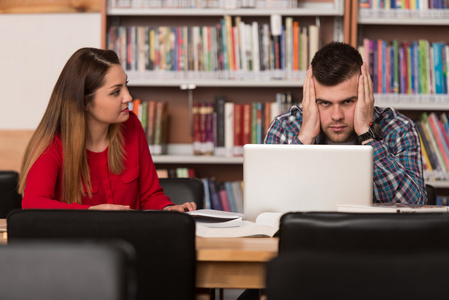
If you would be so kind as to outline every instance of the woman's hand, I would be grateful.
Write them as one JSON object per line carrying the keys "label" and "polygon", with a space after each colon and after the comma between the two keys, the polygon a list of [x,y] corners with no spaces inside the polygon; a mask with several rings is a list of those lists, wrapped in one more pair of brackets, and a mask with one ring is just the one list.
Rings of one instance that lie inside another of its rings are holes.
{"label": "woman's hand", "polygon": [[196,210],[197,207],[195,203],[193,202],[187,202],[181,205],[173,205],[167,206],[162,210],[167,211],[174,211],[183,212]]}
{"label": "woman's hand", "polygon": [[101,205],[97,205],[89,207],[89,210],[131,210],[129,205],[125,206],[124,205],[110,204],[99,204]]}

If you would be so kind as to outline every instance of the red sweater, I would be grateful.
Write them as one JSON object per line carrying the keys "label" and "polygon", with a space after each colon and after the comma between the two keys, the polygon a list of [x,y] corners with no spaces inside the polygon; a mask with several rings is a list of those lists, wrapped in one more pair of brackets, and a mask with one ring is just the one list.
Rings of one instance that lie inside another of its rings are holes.
{"label": "red sweater", "polygon": [[145,134],[140,122],[134,113],[130,112],[129,119],[122,126],[125,143],[125,158],[124,162],[125,170],[119,175],[115,175],[108,171],[108,149],[100,153],[95,153],[87,150],[87,156],[90,172],[92,188],[92,200],[86,195],[82,200],[82,204],[68,204],[60,201],[62,188],[62,165],[63,160],[61,139],[59,135],[55,137],[53,142],[41,156],[34,163],[28,174],[22,205],[23,209],[88,209],[91,205],[106,204],[115,204],[128,205],[133,209],[162,209],[168,205],[173,205],[169,198],[164,194],[159,182],[154,164],[151,157]]}

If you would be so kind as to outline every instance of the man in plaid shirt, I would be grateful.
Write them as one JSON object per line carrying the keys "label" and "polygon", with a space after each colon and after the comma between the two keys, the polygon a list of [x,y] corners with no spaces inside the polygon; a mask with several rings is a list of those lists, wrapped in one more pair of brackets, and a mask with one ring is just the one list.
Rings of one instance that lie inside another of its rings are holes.
{"label": "man in plaid shirt", "polygon": [[295,106],[291,107],[289,112],[276,117],[269,128],[264,143],[269,144],[362,144],[372,146],[374,151],[374,172],[373,177],[374,183],[373,196],[374,202],[381,203],[391,202],[409,204],[425,204],[427,198],[423,175],[423,169],[420,142],[416,125],[413,121],[392,108],[380,108],[374,106],[373,84],[366,65],[358,51],[351,46],[343,43],[332,42],[321,49],[316,53],[307,72],[303,88],[302,108]]}

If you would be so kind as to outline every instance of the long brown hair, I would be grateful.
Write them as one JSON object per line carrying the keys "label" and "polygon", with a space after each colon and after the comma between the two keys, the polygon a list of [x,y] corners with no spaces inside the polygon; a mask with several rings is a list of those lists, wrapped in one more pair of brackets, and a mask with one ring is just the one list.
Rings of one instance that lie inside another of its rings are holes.
{"label": "long brown hair", "polygon": [[[62,143],[63,155],[62,195],[60,200],[67,203],[81,203],[81,199],[87,194],[82,187],[84,182],[88,196],[92,198],[92,191],[89,170],[86,153],[86,134],[87,130],[86,113],[86,106],[93,101],[95,92],[105,84],[105,77],[112,64],[121,64],[116,53],[110,50],[104,50],[93,48],[81,48],[72,55],[64,67],[56,83],[50,98],[49,103],[42,119],[29,142],[24,155],[20,171],[19,188],[20,193],[24,193],[28,172],[34,163],[53,141],[56,134],[60,134]],[[120,124],[110,124],[108,134],[109,143],[108,154],[108,162],[109,170],[115,174],[120,174],[124,168],[123,159],[124,155],[123,136],[121,131]]]}

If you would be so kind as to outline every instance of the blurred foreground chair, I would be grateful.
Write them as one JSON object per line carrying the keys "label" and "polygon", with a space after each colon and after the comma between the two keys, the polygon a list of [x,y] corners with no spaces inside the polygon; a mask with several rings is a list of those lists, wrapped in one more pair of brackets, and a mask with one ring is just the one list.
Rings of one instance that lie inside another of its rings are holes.
{"label": "blurred foreground chair", "polygon": [[0,246],[0,299],[5,300],[22,299],[45,300],[77,300],[84,299],[107,300],[119,300],[134,299],[135,291],[132,286],[134,282],[134,253],[132,247],[126,243],[96,243],[54,242],[36,241]]}
{"label": "blurred foreground chair", "polygon": [[0,218],[6,218],[7,214],[11,211],[15,209],[21,209],[21,204],[22,196],[17,192],[18,176],[19,174],[15,171],[0,171]]}
{"label": "blurred foreground chair", "polygon": [[443,286],[449,279],[449,241],[447,237],[449,233],[449,213],[419,213],[413,214],[316,212],[300,213],[286,213],[280,220],[279,245],[279,256],[269,264],[267,271],[267,299],[379,299],[449,299],[449,290]]}
{"label": "blurred foreground chair", "polygon": [[164,194],[168,196],[172,202],[179,205],[188,202],[195,202],[197,206],[197,209],[202,209],[204,205],[204,186],[202,181],[198,178],[160,178],[159,181],[161,186],[164,190]]}
{"label": "blurred foreground chair", "polygon": [[137,299],[162,299],[167,300],[194,299],[195,294],[195,270],[196,266],[195,245],[195,224],[193,218],[189,215],[177,212],[153,211],[97,211],[65,210],[24,210],[11,212],[8,217],[8,243],[29,239],[122,239],[130,243],[136,251]]}
{"label": "blurred foreground chair", "polygon": [[350,250],[345,252],[320,251],[310,250],[293,252],[277,257],[267,264],[267,285],[266,294],[268,300],[331,300],[390,300],[405,299],[409,300],[440,299],[449,299],[449,290],[446,285],[449,278],[449,256],[447,251],[429,249],[428,251],[405,253],[390,251],[383,252]]}

